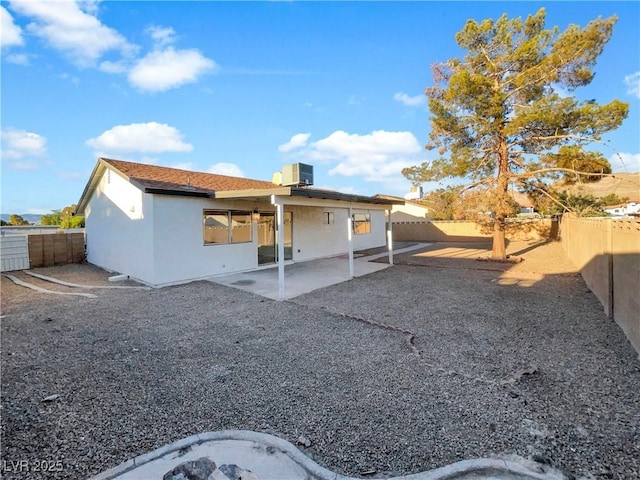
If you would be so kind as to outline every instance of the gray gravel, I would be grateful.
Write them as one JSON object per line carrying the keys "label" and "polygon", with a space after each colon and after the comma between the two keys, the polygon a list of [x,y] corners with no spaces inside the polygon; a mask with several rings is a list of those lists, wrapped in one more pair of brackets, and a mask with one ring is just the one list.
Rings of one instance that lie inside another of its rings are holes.
{"label": "gray gravel", "polygon": [[[398,266],[284,302],[277,302],[205,281],[153,291],[100,291],[97,299],[60,297],[16,290],[3,277],[2,362],[2,458],[5,462],[3,478],[84,478],[165,444],[196,433],[226,429],[248,429],[277,435],[295,444],[302,435],[312,446],[300,447],[319,464],[337,472],[355,476],[374,471],[370,478],[419,472],[468,458],[515,454],[544,461],[568,473],[589,478],[640,479],[640,361],[620,329],[603,314],[601,305],[576,275],[549,275],[529,286],[499,284],[500,272],[411,266]],[[346,318],[338,312],[412,330],[420,357],[412,353],[401,334]],[[32,471],[36,461],[63,461],[64,471],[45,474]],[[29,461],[31,472],[9,472],[6,462]],[[41,402],[50,395],[60,395],[55,401]],[[519,372],[536,370],[519,378]]]}

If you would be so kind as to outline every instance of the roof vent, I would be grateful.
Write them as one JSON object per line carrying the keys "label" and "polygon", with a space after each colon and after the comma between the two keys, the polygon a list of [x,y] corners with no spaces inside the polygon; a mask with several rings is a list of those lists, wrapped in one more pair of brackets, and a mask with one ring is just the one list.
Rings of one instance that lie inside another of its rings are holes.
{"label": "roof vent", "polygon": [[300,163],[288,165],[283,165],[282,178],[282,186],[308,186],[313,185],[313,166]]}

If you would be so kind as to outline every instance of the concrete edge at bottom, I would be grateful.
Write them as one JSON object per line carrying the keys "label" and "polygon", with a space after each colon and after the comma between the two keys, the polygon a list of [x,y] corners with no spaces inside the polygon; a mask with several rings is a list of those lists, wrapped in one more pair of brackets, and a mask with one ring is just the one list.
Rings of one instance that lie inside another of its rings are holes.
{"label": "concrete edge at bottom", "polygon": [[[112,480],[136,468],[191,445],[197,445],[212,441],[232,440],[237,441],[249,441],[277,448],[298,464],[309,474],[319,480],[362,480],[357,478],[342,476],[319,465],[308,457],[291,443],[273,435],[251,431],[239,430],[226,430],[214,432],[207,432],[190,436],[128,460],[117,466],[93,476],[88,480]],[[503,479],[514,478],[530,480],[566,480],[566,476],[558,471],[526,459],[518,457],[514,459],[485,458],[465,460],[427,471],[399,477],[390,478],[387,480],[452,480],[473,474],[475,478],[488,478]]]}

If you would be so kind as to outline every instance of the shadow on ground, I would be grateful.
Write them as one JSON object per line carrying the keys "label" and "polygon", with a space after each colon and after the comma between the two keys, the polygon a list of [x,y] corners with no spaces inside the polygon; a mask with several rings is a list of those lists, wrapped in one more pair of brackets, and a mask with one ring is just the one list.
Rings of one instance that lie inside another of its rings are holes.
{"label": "shadow on ground", "polygon": [[[562,257],[552,259],[554,274],[516,270],[549,259],[555,244],[526,251],[527,259],[507,272],[478,269],[401,265],[301,296],[292,301],[278,302],[206,281],[149,291],[103,291],[95,298],[48,297],[42,293],[14,290],[2,280],[2,414],[3,461],[59,459],[65,468],[60,472],[3,472],[3,478],[84,478],[173,441],[202,432],[232,429],[270,433],[296,444],[301,436],[309,440],[309,446],[297,444],[305,454],[327,469],[351,476],[395,476],[428,470],[465,459],[514,454],[543,461],[572,474],[598,478],[630,479],[640,471],[640,362],[621,330],[605,316],[598,301]],[[401,330],[412,331],[417,353],[409,348]],[[51,276],[64,276],[67,270],[60,267]],[[479,262],[463,257],[455,262]]]}

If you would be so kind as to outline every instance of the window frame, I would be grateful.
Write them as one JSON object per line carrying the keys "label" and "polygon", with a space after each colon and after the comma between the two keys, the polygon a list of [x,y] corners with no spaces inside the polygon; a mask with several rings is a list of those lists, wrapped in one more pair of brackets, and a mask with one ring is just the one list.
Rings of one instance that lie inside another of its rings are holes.
{"label": "window frame", "polygon": [[[203,246],[222,245],[230,245],[232,244],[253,243],[253,227],[252,212],[243,210],[203,209],[203,222],[202,226],[203,230]],[[226,217],[226,241],[224,242],[207,241],[206,230],[207,227],[206,222],[208,216],[216,216],[214,215]],[[249,240],[234,241],[234,229],[241,227],[239,226],[249,227]],[[234,217],[239,217],[243,216],[247,217],[248,222],[242,225],[234,227]]]}
{"label": "window frame", "polygon": [[[354,235],[365,235],[371,233],[371,212],[353,212],[352,215],[352,231]],[[365,231],[357,231],[357,226],[361,225],[366,225]],[[362,216],[366,219],[362,220],[356,220],[356,216]]]}
{"label": "window frame", "polygon": [[323,225],[334,225],[335,223],[335,212],[331,211],[324,211],[323,214]]}

